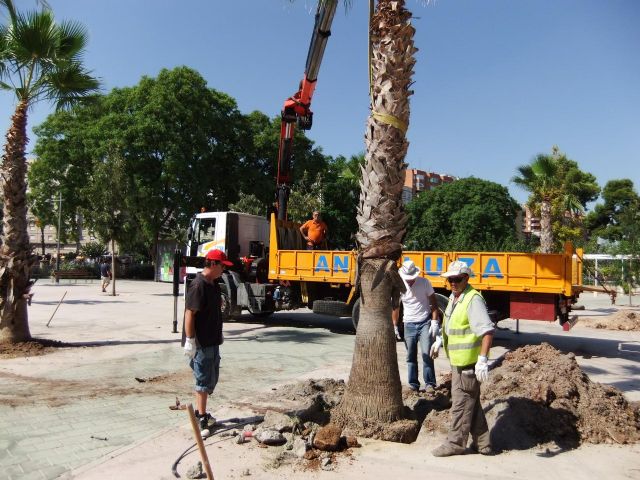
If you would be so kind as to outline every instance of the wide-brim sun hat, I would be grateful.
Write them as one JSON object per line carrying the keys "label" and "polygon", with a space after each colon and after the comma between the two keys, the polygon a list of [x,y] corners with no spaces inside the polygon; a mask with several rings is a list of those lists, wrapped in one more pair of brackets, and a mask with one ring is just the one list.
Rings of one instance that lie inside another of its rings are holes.
{"label": "wide-brim sun hat", "polygon": [[457,260],[449,264],[447,271],[441,274],[441,276],[446,278],[454,276],[458,276],[464,274],[466,274],[471,277],[473,273],[470,267],[464,262]]}
{"label": "wide-brim sun hat", "polygon": [[400,275],[403,279],[408,281],[417,278],[420,274],[421,271],[415,264],[412,260],[405,260],[402,265],[398,271]]}

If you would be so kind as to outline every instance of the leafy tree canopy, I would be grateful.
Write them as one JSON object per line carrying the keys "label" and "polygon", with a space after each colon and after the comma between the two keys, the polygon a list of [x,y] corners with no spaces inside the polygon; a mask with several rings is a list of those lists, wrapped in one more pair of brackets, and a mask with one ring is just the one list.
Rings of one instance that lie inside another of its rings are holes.
{"label": "leafy tree canopy", "polygon": [[409,220],[405,246],[407,250],[450,251],[501,251],[525,248],[517,241],[515,218],[520,209],[518,204],[509,194],[506,188],[496,183],[475,178],[466,178],[450,183],[444,184],[434,189],[422,192],[407,205]]}

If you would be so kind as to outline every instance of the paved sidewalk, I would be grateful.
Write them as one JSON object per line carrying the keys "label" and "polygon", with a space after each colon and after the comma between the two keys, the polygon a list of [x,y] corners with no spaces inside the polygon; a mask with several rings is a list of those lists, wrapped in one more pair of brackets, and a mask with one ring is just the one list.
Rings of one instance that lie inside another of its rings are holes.
{"label": "paved sidewalk", "polygon": [[[99,283],[55,284],[39,281],[34,288],[35,295],[29,311],[31,331],[35,337],[59,340],[73,345],[43,356],[0,360],[0,479],[109,478],[170,478],[169,467],[182,450],[192,442],[185,413],[168,409],[177,396],[184,404],[192,401],[192,378],[179,344],[179,334],[172,333],[174,300],[169,283],[118,281],[116,297],[101,293]],[[244,315],[241,322],[229,322],[225,327],[221,381],[211,401],[211,409],[218,414],[233,413],[255,393],[303,378],[347,378],[351,361],[354,338],[349,319],[320,318],[303,311],[277,313],[269,324],[254,322],[250,315]],[[614,384],[634,400],[640,400],[638,353],[619,354],[620,341],[640,343],[639,333],[600,331],[577,326],[575,331],[563,333],[558,325],[541,322],[520,322],[521,335],[505,331],[498,332],[494,357],[520,343],[546,341],[582,352],[577,359],[594,380]],[[586,295],[582,298],[589,309],[579,315],[607,313],[607,299]],[[396,447],[407,462],[415,456],[415,448],[426,451],[422,445]],[[398,358],[402,381],[407,381],[403,346],[398,344]],[[364,449],[361,454],[370,459],[391,446]],[[233,449],[231,471],[246,462]],[[499,458],[516,458],[514,465],[524,465],[525,452]],[[437,360],[436,369],[442,372],[448,368],[443,355]],[[45,327],[65,291],[67,295],[49,325]],[[500,463],[500,475],[511,476],[512,470]],[[405,465],[424,472],[421,460]],[[372,463],[373,473],[384,464],[382,457]],[[589,456],[581,452],[582,461],[588,474]],[[436,469],[445,479],[447,469],[437,462]],[[180,317],[184,305],[180,299],[178,306]]]}
{"label": "paved sidewalk", "polygon": [[[31,332],[34,337],[59,340],[75,345],[44,356],[0,360],[0,479],[52,479],[172,427],[188,423],[184,411],[173,411],[168,408],[178,397],[184,404],[192,401],[192,376],[179,345],[180,334],[171,333],[174,301],[169,283],[118,281],[116,297],[100,292],[99,283],[51,284],[46,281],[35,285],[33,303],[29,310]],[[215,411],[254,392],[288,381],[328,365],[340,365],[343,371],[350,364],[353,340],[349,319],[333,319],[331,324],[342,329],[342,336],[323,328],[268,327],[262,324],[231,322],[225,326],[226,341],[222,349],[222,379],[211,402],[211,409]],[[46,324],[65,291],[67,295],[47,329]],[[184,302],[180,298],[178,312],[181,317]],[[305,314],[288,314],[302,318]],[[245,314],[246,322],[253,318]]]}

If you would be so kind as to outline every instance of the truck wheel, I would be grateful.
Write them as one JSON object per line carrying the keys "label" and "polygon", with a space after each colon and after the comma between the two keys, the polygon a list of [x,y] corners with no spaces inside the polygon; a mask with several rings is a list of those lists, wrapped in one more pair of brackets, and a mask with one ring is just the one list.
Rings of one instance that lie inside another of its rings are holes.
{"label": "truck wheel", "polygon": [[351,307],[342,301],[326,300],[314,300],[312,311],[317,314],[322,314],[335,316],[342,317],[347,317],[351,315]]}
{"label": "truck wheel", "polygon": [[223,292],[221,292],[221,312],[222,320],[225,321],[229,320],[231,317],[231,306],[229,298],[227,294]]}
{"label": "truck wheel", "polygon": [[263,311],[253,310],[250,305],[247,308],[250,314],[255,317],[258,318],[265,318],[270,316],[275,312],[271,311]]}
{"label": "truck wheel", "polygon": [[443,318],[444,320],[444,313],[448,304],[449,298],[441,294],[437,293],[435,293],[438,307],[438,309],[440,312],[442,320]]}
{"label": "truck wheel", "polygon": [[354,303],[351,314],[352,321],[354,328],[354,330],[357,330],[358,322],[359,322],[360,306],[360,298],[358,298]]}

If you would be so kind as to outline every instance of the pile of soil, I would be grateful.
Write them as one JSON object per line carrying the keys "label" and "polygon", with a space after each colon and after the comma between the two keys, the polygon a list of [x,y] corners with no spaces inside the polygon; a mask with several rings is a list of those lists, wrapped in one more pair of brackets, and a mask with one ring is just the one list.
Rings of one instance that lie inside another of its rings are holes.
{"label": "pile of soil", "polygon": [[[481,398],[491,433],[492,446],[498,450],[523,449],[551,443],[562,449],[575,448],[582,443],[634,443],[640,441],[640,406],[630,405],[620,391],[612,387],[592,382],[577,364],[574,353],[564,354],[547,343],[522,347],[505,355],[500,366],[492,370],[489,381],[482,385]],[[422,427],[431,431],[447,432],[449,424],[448,410],[430,412]]]}
{"label": "pile of soil", "polygon": [[620,310],[615,313],[603,319],[602,318],[586,317],[580,320],[580,324],[591,328],[628,331],[640,331],[640,313],[633,310]]}

